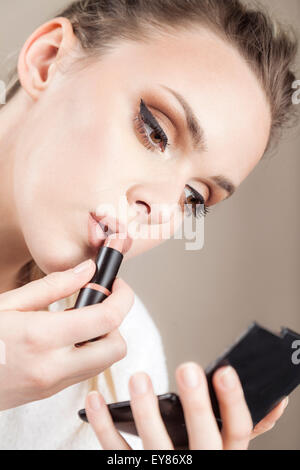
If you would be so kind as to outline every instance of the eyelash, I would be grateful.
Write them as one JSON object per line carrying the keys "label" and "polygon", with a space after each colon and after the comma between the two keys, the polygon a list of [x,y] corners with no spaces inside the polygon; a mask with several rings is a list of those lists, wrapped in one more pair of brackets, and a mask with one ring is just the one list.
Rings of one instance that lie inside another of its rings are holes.
{"label": "eyelash", "polygon": [[150,150],[155,150],[157,147],[151,143],[147,134],[147,131],[145,127],[145,124],[149,126],[153,131],[150,136],[154,133],[162,140],[163,147],[162,154],[170,144],[167,136],[155,118],[145,104],[143,100],[141,100],[140,107],[140,112],[135,119],[137,123],[137,128],[139,132],[143,138],[145,146]]}
{"label": "eyelash", "polygon": [[[150,135],[150,138],[153,133],[162,140],[163,150],[159,150],[163,153],[170,144],[167,136],[155,118],[147,107],[141,98],[140,111],[138,115],[134,120],[137,125],[137,129],[143,139],[143,142],[146,148],[153,151],[158,148],[152,143],[150,141],[145,124],[149,126],[153,131]],[[188,216],[191,215],[190,208],[189,206],[192,205],[192,212],[194,216],[198,219],[207,215],[212,211],[205,205],[203,197],[195,190],[191,186],[187,185],[187,186],[194,197],[189,196],[187,199],[191,199],[191,202],[185,203],[186,212]]]}
{"label": "eyelash", "polygon": [[191,198],[191,201],[188,201],[185,205],[187,215],[191,216],[190,205],[192,205],[192,209],[193,215],[197,218],[195,219],[200,219],[201,217],[205,217],[212,211],[205,204],[204,198],[194,189],[191,186],[187,185],[187,187],[190,191],[192,194],[192,198],[190,195],[187,199],[187,200]]}

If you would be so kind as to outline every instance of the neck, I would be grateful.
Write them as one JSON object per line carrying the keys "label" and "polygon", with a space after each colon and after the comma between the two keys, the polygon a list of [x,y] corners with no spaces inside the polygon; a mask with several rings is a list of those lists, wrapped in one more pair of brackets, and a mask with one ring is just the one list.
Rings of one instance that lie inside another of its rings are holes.
{"label": "neck", "polygon": [[0,173],[1,177],[0,192],[0,293],[10,290],[16,287],[16,277],[18,272],[22,266],[32,259],[28,249],[19,223],[17,209],[14,195],[16,190],[22,191],[22,188],[14,188],[14,170],[17,156],[18,140],[24,116],[24,105],[22,93],[20,93],[8,103],[0,109]]}

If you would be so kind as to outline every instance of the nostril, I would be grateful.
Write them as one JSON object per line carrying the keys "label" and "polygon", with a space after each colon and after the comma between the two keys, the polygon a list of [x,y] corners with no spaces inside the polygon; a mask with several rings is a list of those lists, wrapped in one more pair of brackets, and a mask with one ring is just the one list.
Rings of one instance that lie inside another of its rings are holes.
{"label": "nostril", "polygon": [[140,211],[144,214],[149,215],[151,211],[151,210],[150,206],[146,203],[142,201],[136,201],[136,205],[138,206]]}

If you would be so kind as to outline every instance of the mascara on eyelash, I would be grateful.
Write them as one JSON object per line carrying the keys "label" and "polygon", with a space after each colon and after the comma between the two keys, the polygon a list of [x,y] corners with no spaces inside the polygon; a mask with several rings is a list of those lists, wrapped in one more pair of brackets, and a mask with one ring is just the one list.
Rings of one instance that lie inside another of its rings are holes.
{"label": "mascara on eyelash", "polygon": [[[186,210],[187,215],[189,216],[193,213],[194,215],[197,219],[203,217],[207,216],[211,211],[205,204],[204,200],[200,193],[188,185],[189,186],[187,186],[193,195],[197,202],[196,201],[196,204],[191,203],[185,204]],[[190,209],[190,206],[192,206],[192,209]]]}
{"label": "mascara on eyelash", "polygon": [[185,212],[188,217],[192,215],[193,214],[196,219],[200,219],[201,217],[205,217],[210,213],[210,209],[208,209],[205,205],[197,203],[196,206],[188,203],[189,204],[185,204]]}

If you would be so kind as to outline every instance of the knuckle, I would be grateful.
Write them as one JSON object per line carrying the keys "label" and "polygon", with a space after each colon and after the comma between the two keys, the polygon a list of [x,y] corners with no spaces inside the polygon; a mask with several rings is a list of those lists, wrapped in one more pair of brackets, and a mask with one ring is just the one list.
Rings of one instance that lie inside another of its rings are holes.
{"label": "knuckle", "polygon": [[[145,407],[138,406],[136,402],[135,411],[136,422],[141,422],[143,423],[145,427],[151,427],[152,424],[153,426],[153,407],[149,406]],[[135,398],[131,398],[131,401],[134,402]]]}
{"label": "knuckle", "polygon": [[[123,280],[119,279],[120,282],[121,280],[122,285],[120,285],[121,289],[120,290],[120,297],[122,294],[123,303],[128,304],[128,305],[127,309],[129,310],[133,304],[134,302],[135,294],[132,288]],[[115,293],[117,294],[117,290]]]}
{"label": "knuckle", "polygon": [[236,387],[233,389],[227,390],[221,393],[218,393],[218,398],[220,402],[224,404],[224,406],[229,407],[236,407],[238,406],[242,408],[244,407],[247,408],[247,405],[242,387],[240,383],[238,383]]}
{"label": "knuckle", "polygon": [[43,341],[43,335],[41,331],[37,326],[38,325],[31,323],[33,322],[28,322],[28,323],[25,327],[24,337],[24,341],[25,345],[31,349],[35,350],[39,350],[45,347],[45,341]]}
{"label": "knuckle", "polygon": [[123,313],[121,309],[118,305],[114,304],[113,304],[107,313],[107,317],[108,323],[112,330],[120,326],[123,320]]}
{"label": "knuckle", "polygon": [[33,367],[30,372],[30,382],[34,389],[41,393],[47,393],[54,384],[54,375],[51,371],[50,367],[47,366],[47,363],[43,362],[40,362]]}
{"label": "knuckle", "polygon": [[97,435],[100,436],[108,436],[112,434],[113,428],[113,427],[109,421],[105,418],[97,421],[96,429],[97,431]]}
{"label": "knuckle", "polygon": [[251,435],[252,431],[252,427],[248,425],[244,426],[242,426],[236,429],[232,429],[229,433],[232,440],[237,442],[250,440]]}
{"label": "knuckle", "polygon": [[204,415],[210,413],[211,409],[211,406],[208,400],[205,400],[205,397],[196,396],[191,398],[187,397],[189,399],[189,403],[195,414],[196,415]]}

